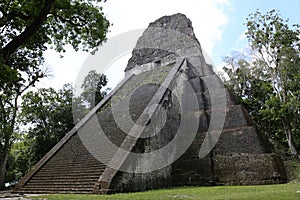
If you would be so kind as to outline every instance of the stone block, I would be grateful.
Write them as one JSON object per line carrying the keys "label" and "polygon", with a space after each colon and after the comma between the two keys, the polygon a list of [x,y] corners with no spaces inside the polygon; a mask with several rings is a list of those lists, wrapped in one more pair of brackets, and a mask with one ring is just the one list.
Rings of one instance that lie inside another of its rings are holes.
{"label": "stone block", "polygon": [[195,185],[210,185],[214,184],[212,182],[214,178],[211,163],[209,158],[204,158],[206,159],[200,159],[180,160],[176,161],[172,166],[172,181],[174,185],[174,186]]}
{"label": "stone block", "polygon": [[223,129],[233,129],[246,126],[254,126],[253,120],[251,118],[248,114],[244,109],[243,107],[239,105],[234,105],[236,106],[230,106],[223,109],[217,110],[211,110],[207,111],[208,119],[211,120],[211,113],[213,112],[215,115],[220,116],[225,116],[225,120],[224,124]]}
{"label": "stone block", "polygon": [[261,153],[270,153],[270,151],[261,135],[256,131],[255,127],[251,126],[249,127],[244,127],[233,129],[228,129],[223,131],[218,141],[214,150],[215,154],[220,154],[241,153],[246,153],[250,154],[250,153],[254,154]]}
{"label": "stone block", "polygon": [[214,165],[215,175],[218,180],[218,184],[231,185],[239,185],[262,184],[266,184],[279,183],[282,181],[286,180],[284,168],[280,167],[280,163],[278,163],[278,158],[272,154],[258,154],[252,153],[242,154],[233,153],[229,154],[221,155],[216,154],[214,157]]}

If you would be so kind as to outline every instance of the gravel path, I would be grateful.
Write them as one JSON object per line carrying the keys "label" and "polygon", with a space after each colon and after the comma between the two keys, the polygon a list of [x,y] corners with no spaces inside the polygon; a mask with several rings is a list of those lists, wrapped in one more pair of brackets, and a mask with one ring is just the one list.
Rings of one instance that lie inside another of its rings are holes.
{"label": "gravel path", "polygon": [[[40,195],[32,194],[21,194],[23,195],[19,194],[13,193],[10,191],[0,191],[0,200],[31,200],[33,199],[29,197],[32,196],[38,196]],[[39,199],[42,200],[48,200],[46,199]]]}

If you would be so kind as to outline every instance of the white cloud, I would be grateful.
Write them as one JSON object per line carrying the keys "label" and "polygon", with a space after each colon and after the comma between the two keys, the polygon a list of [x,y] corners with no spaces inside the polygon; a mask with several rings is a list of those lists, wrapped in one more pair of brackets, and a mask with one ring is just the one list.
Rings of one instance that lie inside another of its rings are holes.
{"label": "white cloud", "polygon": [[234,51],[240,51],[244,49],[248,46],[248,40],[247,42],[246,32],[247,30],[245,29],[237,38],[234,45],[231,50]]}
{"label": "white cloud", "polygon": [[244,40],[246,39],[246,30],[244,30],[239,36],[237,40],[237,43],[239,43]]}

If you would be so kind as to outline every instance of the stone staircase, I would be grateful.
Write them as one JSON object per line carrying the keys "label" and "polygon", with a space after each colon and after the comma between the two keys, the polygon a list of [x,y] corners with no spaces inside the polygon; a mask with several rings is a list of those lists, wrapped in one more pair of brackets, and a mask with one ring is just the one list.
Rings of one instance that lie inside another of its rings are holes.
{"label": "stone staircase", "polygon": [[101,175],[105,168],[105,165],[100,162],[93,157],[84,146],[80,140],[79,136],[76,134],[70,138],[70,139],[46,164],[36,172],[24,186],[20,192],[27,193],[92,193],[94,188],[95,184]]}

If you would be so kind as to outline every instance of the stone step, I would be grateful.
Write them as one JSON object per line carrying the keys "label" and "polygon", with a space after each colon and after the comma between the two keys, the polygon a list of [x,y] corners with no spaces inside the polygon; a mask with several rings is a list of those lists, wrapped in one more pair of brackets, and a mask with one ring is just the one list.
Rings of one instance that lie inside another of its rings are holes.
{"label": "stone step", "polygon": [[43,183],[36,183],[28,182],[25,187],[29,188],[32,187],[43,187],[47,188],[52,187],[68,187],[72,188],[81,187],[91,187],[95,185],[96,181],[97,180],[92,180],[94,181],[86,182],[47,182],[47,181]]}
{"label": "stone step", "polygon": [[73,173],[61,173],[53,174],[55,173],[49,174],[42,174],[36,175],[31,179],[38,179],[42,180],[49,179],[54,179],[58,178],[65,179],[78,179],[87,177],[91,178],[100,177],[100,175],[103,173],[101,172],[97,173],[88,173],[90,174],[84,173],[79,173],[81,174]]}
{"label": "stone step", "polygon": [[101,164],[101,162],[97,160],[93,159],[85,159],[81,160],[75,159],[72,159],[68,160],[52,160],[47,163],[48,164],[61,164],[59,165],[66,163],[71,164],[75,163],[76,164],[84,164],[88,162],[92,164]]}
{"label": "stone step", "polygon": [[84,177],[85,178],[94,178],[96,179],[100,177],[101,173],[97,174],[87,175],[76,175],[78,174],[71,175],[67,175],[51,176],[47,175],[33,176],[31,180],[55,180],[59,179],[66,180],[71,180],[76,179],[74,180],[80,179]]}
{"label": "stone step", "polygon": [[91,169],[87,170],[78,168],[79,169],[72,169],[68,170],[62,169],[53,170],[47,169],[40,170],[37,174],[49,174],[53,175],[58,174],[78,174],[76,173],[80,174],[84,173],[87,174],[102,173],[105,169],[106,168]]}
{"label": "stone step", "polygon": [[44,175],[48,174],[49,175],[54,175],[55,177],[56,173],[58,175],[68,174],[69,175],[77,174],[79,175],[81,174],[86,175],[99,174],[100,172],[100,174],[105,170],[87,170],[73,169],[75,170],[66,171],[68,170],[60,171],[40,171],[36,174],[39,175]]}
{"label": "stone step", "polygon": [[93,192],[93,190],[89,190],[75,191],[70,190],[68,191],[63,191],[55,190],[57,191],[49,190],[26,190],[22,189],[24,190],[18,190],[17,193],[20,194],[92,194]]}
{"label": "stone step", "polygon": [[39,186],[33,187],[26,187],[26,185],[23,189],[23,191],[27,192],[32,191],[36,192],[37,191],[41,191],[53,193],[53,192],[57,193],[58,192],[68,193],[78,192],[82,193],[83,192],[92,192],[94,188],[92,187],[87,187],[81,186],[77,188],[73,187],[60,187],[62,186],[56,187],[43,187]]}
{"label": "stone step", "polygon": [[70,172],[66,171],[56,172],[55,171],[51,172],[39,172],[33,176],[44,176],[53,177],[57,176],[55,177],[62,176],[80,176],[97,175],[102,174],[103,170],[98,170],[100,171],[74,171]]}
{"label": "stone step", "polygon": [[58,179],[49,179],[45,180],[37,179],[33,179],[28,182],[28,184],[41,183],[47,182],[48,183],[83,183],[87,182],[85,183],[93,182],[97,181],[98,178],[86,178],[86,177],[83,179],[59,179],[59,177],[56,178]]}
{"label": "stone step", "polygon": [[96,181],[95,179],[94,181],[90,182],[84,182],[80,183],[78,182],[74,182],[56,183],[52,182],[36,183],[30,183],[30,182],[24,187],[28,188],[43,187],[43,188],[56,187],[67,187],[71,188],[86,187],[93,187],[95,185]]}
{"label": "stone step", "polygon": [[84,173],[77,174],[75,173],[72,174],[68,173],[70,174],[66,173],[57,173],[57,175],[55,174],[41,174],[38,176],[35,177],[41,177],[42,180],[42,177],[47,178],[53,178],[51,177],[55,178],[58,177],[65,178],[72,177],[81,178],[91,176],[99,176],[103,173],[102,172],[100,173],[88,173],[90,174]]}
{"label": "stone step", "polygon": [[87,166],[83,167],[69,166],[70,167],[64,166],[66,167],[62,167],[56,166],[58,167],[47,167],[46,169],[46,167],[39,170],[38,172],[44,172],[60,170],[63,171],[76,172],[87,171],[85,172],[93,171],[91,172],[96,171],[100,171],[105,169],[107,167],[102,166],[94,167],[91,168]]}
{"label": "stone step", "polygon": [[47,163],[44,167],[54,168],[57,167],[73,167],[71,166],[77,167],[81,167],[81,166],[83,167],[90,166],[94,167],[92,166],[99,166],[103,165],[103,164],[99,162],[97,163],[92,162],[87,160],[87,161],[79,163],[72,161],[68,162],[64,161],[56,162]]}
{"label": "stone step", "polygon": [[[90,154],[77,153],[79,154],[75,155],[58,155],[61,157],[54,157],[50,160],[86,160],[86,159],[98,161]],[[68,156],[70,157],[67,157]]]}
{"label": "stone step", "polygon": [[75,162],[76,163],[85,163],[86,161],[95,162],[100,162],[90,155],[89,156],[89,157],[87,157],[81,158],[77,156],[77,157],[63,158],[55,158],[54,160],[54,158],[47,162],[52,162],[50,163],[54,162],[61,163],[59,162],[67,163],[67,162],[71,163]]}
{"label": "stone step", "polygon": [[98,180],[100,176],[96,176],[92,178],[88,178],[86,181],[86,177],[70,178],[65,178],[61,179],[58,177],[49,177],[42,179],[44,178],[32,179],[27,183],[40,183],[49,182],[49,183],[53,182],[57,183],[59,182],[63,183],[68,182],[76,182],[80,183],[85,182],[97,181]]}
{"label": "stone step", "polygon": [[[52,160],[45,165],[53,167],[59,166],[70,165],[74,165],[79,166],[81,165],[83,166],[90,165],[88,166],[101,165],[105,165],[101,162],[93,159],[90,160],[86,159],[81,161],[79,160]],[[102,158],[101,156],[101,161],[104,160],[110,160],[110,157],[106,158],[108,157],[103,156]]]}
{"label": "stone step", "polygon": [[79,166],[67,165],[65,166],[56,166],[54,167],[48,166],[40,169],[38,172],[43,171],[57,171],[55,170],[64,171],[97,171],[101,170],[100,171],[105,169],[107,167],[103,166],[93,166],[91,167],[87,165],[88,166]]}
{"label": "stone step", "polygon": [[81,191],[83,190],[88,191],[92,191],[94,187],[95,184],[90,184],[86,185],[82,184],[80,185],[29,185],[24,187],[25,190],[51,190],[55,191],[59,190],[62,191],[77,190]]}
{"label": "stone step", "polygon": [[51,185],[47,184],[31,185],[26,184],[24,188],[30,189],[41,188],[55,188],[53,189],[57,188],[60,188],[66,190],[64,189],[69,189],[71,188],[84,190],[85,189],[89,189],[94,187],[94,183],[89,183],[91,184],[76,184],[72,185],[62,184]]}
{"label": "stone step", "polygon": [[62,167],[58,166],[58,167],[43,168],[38,171],[41,172],[47,172],[60,171],[58,172],[65,171],[71,172],[76,171],[74,172],[81,171],[100,171],[105,169],[107,167],[101,166],[83,166],[85,167],[80,166],[76,167],[78,166]]}

